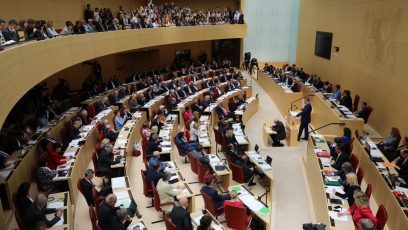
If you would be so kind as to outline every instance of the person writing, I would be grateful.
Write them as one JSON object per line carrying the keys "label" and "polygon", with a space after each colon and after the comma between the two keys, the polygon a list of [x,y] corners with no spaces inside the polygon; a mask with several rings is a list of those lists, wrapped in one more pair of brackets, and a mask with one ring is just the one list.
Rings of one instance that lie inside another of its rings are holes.
{"label": "person writing", "polygon": [[271,139],[272,137],[273,142],[272,146],[277,147],[281,147],[285,145],[283,144],[281,144],[280,141],[285,139],[286,137],[286,131],[283,123],[277,119],[275,121],[274,119],[274,124],[271,128],[272,130],[276,132],[276,134],[271,134]]}

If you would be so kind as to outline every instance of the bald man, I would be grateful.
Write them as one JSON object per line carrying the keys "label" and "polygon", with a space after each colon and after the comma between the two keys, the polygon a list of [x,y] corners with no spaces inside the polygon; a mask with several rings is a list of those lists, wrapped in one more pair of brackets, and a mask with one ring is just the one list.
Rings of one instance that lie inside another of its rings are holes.
{"label": "bald man", "polygon": [[173,223],[177,226],[177,230],[192,230],[193,228],[191,223],[191,219],[190,214],[187,209],[188,207],[188,199],[186,198],[182,198],[178,201],[179,205],[174,206],[171,212],[171,219]]}

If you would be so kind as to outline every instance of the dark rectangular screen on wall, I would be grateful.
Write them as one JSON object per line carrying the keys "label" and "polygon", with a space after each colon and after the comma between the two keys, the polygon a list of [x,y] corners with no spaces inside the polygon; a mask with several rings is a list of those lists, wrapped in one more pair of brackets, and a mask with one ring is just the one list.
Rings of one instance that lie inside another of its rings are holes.
{"label": "dark rectangular screen on wall", "polygon": [[331,55],[331,51],[332,41],[333,34],[329,32],[324,32],[318,31],[316,32],[315,51],[315,55],[320,57],[325,58],[330,60]]}

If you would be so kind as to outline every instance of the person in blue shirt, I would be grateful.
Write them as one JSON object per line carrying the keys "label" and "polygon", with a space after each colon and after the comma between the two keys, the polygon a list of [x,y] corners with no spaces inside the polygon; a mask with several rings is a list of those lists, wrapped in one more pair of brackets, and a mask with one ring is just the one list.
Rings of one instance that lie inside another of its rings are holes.
{"label": "person in blue shirt", "polygon": [[199,150],[200,146],[198,142],[188,142],[184,134],[184,132],[179,132],[176,137],[175,140],[177,145],[181,151],[181,153],[178,153],[182,156],[185,156],[190,152],[194,150]]}
{"label": "person in blue shirt", "polygon": [[125,114],[123,118],[120,116],[120,111],[117,111],[114,120],[116,130],[119,131],[121,130],[125,122],[126,117],[127,118]]}
{"label": "person in blue shirt", "polygon": [[225,200],[230,200],[230,196],[227,192],[227,194],[220,194],[214,187],[217,181],[212,178],[214,177],[208,176],[205,179],[205,186],[202,187],[202,192],[203,192],[212,198],[214,202],[214,205],[218,208],[222,206],[223,206]]}
{"label": "person in blue shirt", "polygon": [[167,163],[161,162],[160,159],[160,152],[158,151],[154,151],[152,156],[150,157],[149,162],[149,167],[152,167],[154,165],[159,164],[161,165],[161,169],[164,171],[166,169],[167,165]]}
{"label": "person in blue shirt", "polygon": [[336,87],[331,97],[330,98],[330,99],[339,100],[340,100],[341,96],[341,94],[340,85],[336,85]]}

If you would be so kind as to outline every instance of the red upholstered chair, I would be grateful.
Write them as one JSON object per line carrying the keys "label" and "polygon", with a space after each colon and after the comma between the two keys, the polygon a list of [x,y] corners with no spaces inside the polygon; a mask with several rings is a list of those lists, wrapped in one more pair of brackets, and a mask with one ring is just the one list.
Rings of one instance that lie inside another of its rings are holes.
{"label": "red upholstered chair", "polygon": [[244,174],[244,170],[239,166],[231,162],[230,161],[229,166],[232,172],[233,180],[239,183],[246,183]]}
{"label": "red upholstered chair", "polygon": [[224,211],[224,207],[222,206],[218,208],[215,205],[215,203],[213,199],[201,190],[200,191],[200,192],[204,200],[205,208],[214,216],[218,219],[218,216],[222,215]]}
{"label": "red upholstered chair", "polygon": [[357,94],[356,93],[354,100],[353,107],[353,111],[351,112],[356,112],[358,109],[359,102],[360,100],[360,96]]}
{"label": "red upholstered chair", "polygon": [[60,134],[61,140],[64,145],[69,143],[66,142],[68,142],[66,133],[67,133],[65,129],[66,128],[61,128],[59,132]]}
{"label": "red upholstered chair", "polygon": [[229,73],[234,73],[234,68],[232,67],[229,68]]}
{"label": "red upholstered chair", "polygon": [[197,169],[198,178],[200,183],[205,183],[205,181],[206,173],[209,168],[210,167],[203,164],[199,161],[195,161],[197,162],[197,166],[198,170]]}
{"label": "red upholstered chair", "polygon": [[365,189],[365,194],[369,199],[371,197],[372,191],[372,185],[370,184],[368,184],[366,190]]}
{"label": "red upholstered chair", "polygon": [[[213,128],[215,139],[216,145],[217,145],[222,145],[222,135],[219,131],[218,129],[214,128]],[[218,150],[217,146],[216,147],[216,151],[218,154]]]}
{"label": "red upholstered chair", "polygon": [[101,175],[99,170],[97,168],[97,154],[98,153],[94,152],[92,154],[92,161],[94,166],[95,172],[95,176],[100,177],[102,177],[102,175]]}
{"label": "red upholstered chair", "polygon": [[198,174],[198,166],[197,161],[198,163],[197,159],[192,156],[190,152],[188,155],[188,157],[190,162],[191,170],[196,174]]}
{"label": "red upholstered chair", "polygon": [[153,183],[152,182],[153,198],[153,206],[155,207],[156,211],[158,211],[162,212],[161,206],[170,205],[174,205],[174,202],[166,202],[162,203],[161,204],[160,199],[157,189]]}
{"label": "red upholstered chair", "polygon": [[88,115],[91,119],[92,118],[97,114],[95,114],[95,110],[94,103],[90,104],[89,104],[87,109]]}
{"label": "red upholstered chair", "polygon": [[359,184],[361,185],[362,179],[363,181],[364,173],[364,172],[362,168],[360,167],[359,166],[357,173],[357,179]]}
{"label": "red upholstered chair", "polygon": [[95,206],[98,214],[99,208],[99,206],[102,201],[107,197],[98,195],[96,190],[95,187],[92,187],[92,194],[95,204]]}
{"label": "red upholstered chair", "polygon": [[353,149],[353,143],[355,139],[355,137],[352,137],[352,138],[349,145],[349,153],[352,153]]}
{"label": "red upholstered chair", "polygon": [[145,170],[141,170],[141,174],[143,183],[143,193],[145,196],[146,197],[151,198],[153,197],[153,193],[152,188],[150,183],[148,183],[148,181],[146,177],[146,172]]}
{"label": "red upholstered chair", "polygon": [[370,116],[373,111],[373,108],[370,106],[368,106],[368,114],[367,119],[365,123],[368,123],[368,120]]}
{"label": "red upholstered chair", "polygon": [[379,230],[383,230],[388,218],[387,212],[384,206],[381,204],[377,212],[376,217],[378,221],[377,224],[377,229]]}
{"label": "red upholstered chair", "polygon": [[177,227],[172,221],[169,214],[165,214],[164,216],[164,220],[166,228],[166,230],[177,230]]}
{"label": "red upholstered chair", "polygon": [[24,217],[23,217],[20,209],[18,205],[16,194],[13,194],[12,197],[13,204],[15,208],[15,216],[17,223],[19,227],[19,229],[24,229]]}
{"label": "red upholstered chair", "polygon": [[355,154],[351,154],[350,157],[350,163],[352,164],[353,168],[353,169],[357,169],[359,163],[359,159],[358,158]]}
{"label": "red upholstered chair", "polygon": [[100,230],[100,229],[97,223],[97,216],[96,214],[93,206],[89,206],[89,215],[91,220],[92,226],[92,230]]}
{"label": "red upholstered chair", "polygon": [[245,207],[241,207],[229,205],[225,205],[227,206],[224,206],[224,211],[225,217],[227,221],[227,227],[237,230],[247,230],[249,224],[251,220],[251,218],[247,216],[247,210]]}
{"label": "red upholstered chair", "polygon": [[214,71],[209,71],[208,73],[208,77],[210,77],[214,76]]}

